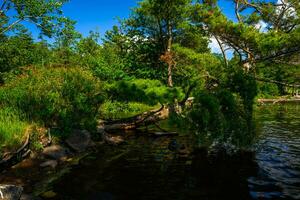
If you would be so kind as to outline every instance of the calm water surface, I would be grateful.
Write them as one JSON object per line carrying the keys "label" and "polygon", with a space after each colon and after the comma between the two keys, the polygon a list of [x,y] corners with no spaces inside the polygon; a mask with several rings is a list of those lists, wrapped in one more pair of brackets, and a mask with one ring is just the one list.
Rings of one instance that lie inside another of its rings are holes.
{"label": "calm water surface", "polygon": [[[77,166],[53,185],[52,190],[58,195],[53,199],[78,199],[82,200],[105,199],[179,199],[201,199],[205,200],[226,199],[236,200],[253,199],[300,199],[300,105],[283,105],[279,106],[267,105],[258,108],[256,113],[257,127],[257,139],[253,146],[254,152],[240,152],[233,156],[229,156],[221,151],[209,155],[205,149],[201,149],[189,154],[189,138],[185,136],[173,138],[157,138],[145,136],[141,133],[129,133],[125,135],[129,142],[118,147],[104,146],[96,153],[87,157]],[[172,148],[173,143],[182,147],[178,152]]]}

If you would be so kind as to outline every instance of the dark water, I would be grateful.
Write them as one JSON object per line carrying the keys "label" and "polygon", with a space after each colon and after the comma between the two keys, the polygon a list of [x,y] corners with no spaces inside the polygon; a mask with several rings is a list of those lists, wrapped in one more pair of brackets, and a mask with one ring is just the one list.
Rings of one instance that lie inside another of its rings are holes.
{"label": "dark water", "polygon": [[256,115],[259,122],[259,136],[257,144],[255,145],[256,149],[256,158],[255,160],[259,166],[259,170],[257,175],[248,179],[250,192],[253,198],[260,199],[300,199],[300,105],[288,105],[274,106],[271,105],[260,107]]}
{"label": "dark water", "polygon": [[184,199],[199,199],[203,200],[228,199],[234,200],[261,199],[300,199],[300,126],[299,105],[283,105],[281,106],[264,106],[257,109],[256,116],[258,123],[257,140],[253,146],[254,152],[242,151],[230,156],[221,151],[217,151],[209,154],[206,149],[199,149],[192,152],[190,145],[190,138],[186,136],[154,138],[146,136],[142,133],[137,132],[124,135],[128,142],[118,147],[106,146],[101,147],[98,152],[82,160],[80,165],[73,168],[70,173],[62,177],[51,189],[58,195],[53,199],[74,199],[78,200],[107,199],[173,199],[177,200]]}

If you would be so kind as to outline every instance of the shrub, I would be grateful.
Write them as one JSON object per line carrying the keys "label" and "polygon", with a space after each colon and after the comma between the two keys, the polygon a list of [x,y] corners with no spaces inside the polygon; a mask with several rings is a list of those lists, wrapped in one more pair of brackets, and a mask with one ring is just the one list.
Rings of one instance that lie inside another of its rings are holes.
{"label": "shrub", "polygon": [[22,118],[19,112],[12,108],[6,107],[2,108],[0,108],[0,152],[2,152],[2,149],[10,149],[17,146],[21,145],[22,141],[26,138],[24,138],[26,130],[29,126],[29,124],[20,118]]}
{"label": "shrub", "polygon": [[170,88],[164,85],[158,80],[140,79],[134,79],[136,80],[124,81],[120,81],[110,85],[107,89],[107,92],[110,96],[110,98],[118,101],[133,102],[140,102],[151,105],[155,105],[159,103],[163,104],[164,103],[168,103],[172,102],[176,98],[182,98],[183,94],[179,88]]}
{"label": "shrub", "polygon": [[96,123],[96,116],[99,106],[103,99],[99,81],[93,77],[91,73],[78,68],[51,68],[33,69],[31,68],[20,76],[6,84],[0,91],[0,101],[1,103],[18,109],[25,113],[28,119],[40,122],[49,127],[57,127],[65,130],[69,130],[73,128],[86,128],[91,129]]}

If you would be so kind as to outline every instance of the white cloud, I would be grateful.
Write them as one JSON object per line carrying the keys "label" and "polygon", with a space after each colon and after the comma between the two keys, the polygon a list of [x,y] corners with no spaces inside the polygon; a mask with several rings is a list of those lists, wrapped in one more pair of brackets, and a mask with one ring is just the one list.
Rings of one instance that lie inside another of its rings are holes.
{"label": "white cloud", "polygon": [[267,30],[267,28],[268,24],[261,20],[255,25],[255,28],[259,30],[261,32],[266,32]]}
{"label": "white cloud", "polygon": [[[212,53],[214,53],[221,54],[222,52],[222,51],[215,37],[211,37],[210,39],[209,48],[211,49]],[[231,49],[227,50],[226,51],[226,55],[228,59],[231,59],[233,56],[233,50]],[[224,46],[224,49],[228,49],[228,46]]]}
{"label": "white cloud", "polygon": [[217,41],[213,36],[212,38],[210,38],[209,48],[210,48],[213,53],[222,53],[219,45]]}

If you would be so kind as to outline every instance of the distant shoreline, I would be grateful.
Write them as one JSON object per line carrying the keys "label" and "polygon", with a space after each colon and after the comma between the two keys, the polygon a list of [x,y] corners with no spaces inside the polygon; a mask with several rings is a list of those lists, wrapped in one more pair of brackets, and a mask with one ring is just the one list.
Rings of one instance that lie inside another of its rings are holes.
{"label": "distant shoreline", "polygon": [[262,98],[257,100],[257,103],[262,104],[270,103],[274,104],[279,103],[300,103],[300,96],[295,96],[297,97],[283,97],[271,99],[266,99]]}

